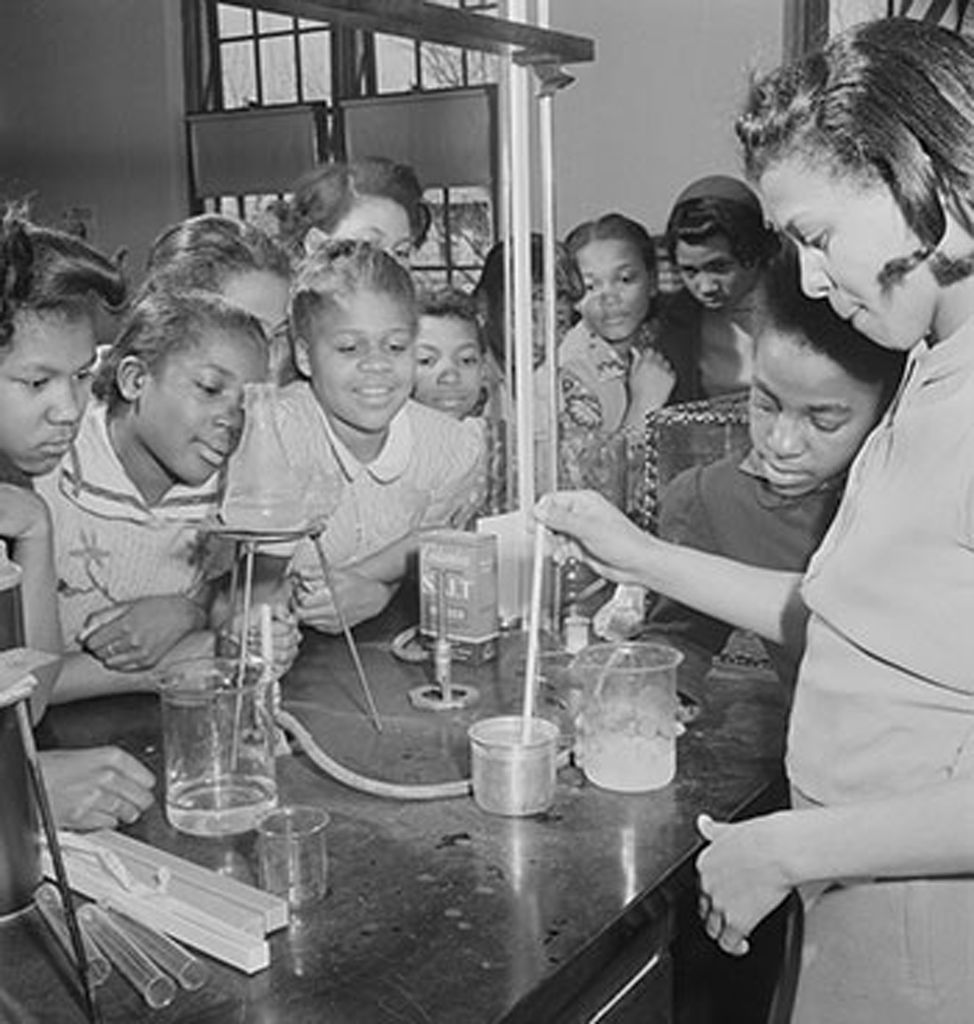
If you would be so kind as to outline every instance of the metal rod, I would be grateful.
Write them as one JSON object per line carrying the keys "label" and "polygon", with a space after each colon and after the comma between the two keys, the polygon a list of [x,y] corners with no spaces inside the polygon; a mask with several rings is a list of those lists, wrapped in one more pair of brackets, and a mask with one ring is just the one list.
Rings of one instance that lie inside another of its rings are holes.
{"label": "metal rod", "polygon": [[319,559],[325,582],[333,601],[338,619],[352,658],[360,684],[363,690],[372,720],[376,730],[381,733],[383,729],[376,705],[363,667],[355,641],[335,589],[332,584],[330,569],[321,544],[322,533],[318,532],[311,538]]}
{"label": "metal rod", "polygon": [[17,719],[29,775],[47,843],[75,957],[84,1000],[86,1017],[93,1024],[100,1024],[100,1018],[94,998],[89,975],[89,963],[71,895],[69,884],[54,819],[41,770],[26,700],[16,703]]}
{"label": "metal rod", "polygon": [[243,606],[243,619],[241,629],[241,637],[239,647],[239,659],[237,677],[237,686],[242,685],[245,680],[246,664],[248,654],[250,615],[251,611],[255,546],[254,542],[248,540],[243,542],[244,546],[244,583]]}
{"label": "metal rod", "polygon": [[[541,195],[543,226],[543,292],[544,298],[545,404],[538,414],[546,420],[547,450],[541,487],[543,492],[554,491],[558,485],[558,439],[559,431],[558,414],[556,304],[556,219],[554,167],[553,94],[542,92],[539,101],[539,128]],[[547,29],[549,22],[549,0],[539,0],[537,13],[540,27]]]}
{"label": "metal rod", "polygon": [[[516,492],[516,437],[512,428],[515,390],[514,375],[512,212],[511,198],[513,177],[512,158],[512,137],[513,105],[510,78],[511,57],[509,53],[500,57],[502,71],[498,85],[499,107],[503,114],[498,120],[499,160],[498,218],[499,228],[499,240],[502,246],[503,297],[501,325],[504,343],[503,385],[509,400],[509,408],[503,408],[502,416],[508,416],[508,425],[504,433],[505,507],[501,510],[508,513],[514,505]],[[502,13],[506,14],[506,3],[502,3]]]}
{"label": "metal rod", "polygon": [[[535,411],[533,401],[533,354],[531,302],[532,281],[531,264],[531,219],[530,70],[513,64],[508,73],[512,119],[511,150],[512,178],[511,182],[513,274],[514,373],[517,399],[515,408],[517,461],[517,508],[529,514],[535,503]],[[526,0],[510,0],[509,11],[512,20],[526,22]],[[519,609],[524,612],[525,580],[519,580]]]}
{"label": "metal rod", "polygon": [[234,712],[234,720],[231,741],[231,768],[236,771],[239,758],[240,736],[242,725],[243,699],[243,687],[246,682],[246,671],[249,648],[249,629],[252,604],[253,572],[256,545],[254,541],[244,540],[244,574],[243,617],[239,647],[239,659],[235,682],[237,690]]}
{"label": "metal rod", "polygon": [[442,569],[435,573],[436,581],[436,637],[434,647],[434,672],[435,678],[441,689],[441,698],[445,706],[453,700],[451,684],[451,648],[448,636],[447,589],[447,571]]}

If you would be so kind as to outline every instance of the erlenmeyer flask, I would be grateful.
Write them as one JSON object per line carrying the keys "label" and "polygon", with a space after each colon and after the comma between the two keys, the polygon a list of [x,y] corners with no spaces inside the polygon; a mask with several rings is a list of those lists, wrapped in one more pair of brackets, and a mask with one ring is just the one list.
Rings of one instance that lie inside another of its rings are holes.
{"label": "erlenmeyer flask", "polygon": [[275,385],[271,383],[249,383],[244,385],[244,425],[240,443],[228,462],[226,484],[220,516],[226,525],[234,529],[258,532],[286,532],[303,529],[307,524],[305,487],[292,466],[280,435],[274,414]]}

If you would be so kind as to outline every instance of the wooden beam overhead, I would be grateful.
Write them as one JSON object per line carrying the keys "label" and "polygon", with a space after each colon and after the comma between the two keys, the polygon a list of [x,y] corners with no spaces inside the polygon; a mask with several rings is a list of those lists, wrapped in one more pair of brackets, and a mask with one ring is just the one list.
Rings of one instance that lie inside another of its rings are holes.
{"label": "wooden beam overhead", "polygon": [[580,63],[594,60],[594,42],[588,38],[419,0],[227,0],[236,6],[337,23],[359,29],[431,42],[496,53],[511,52],[517,63]]}

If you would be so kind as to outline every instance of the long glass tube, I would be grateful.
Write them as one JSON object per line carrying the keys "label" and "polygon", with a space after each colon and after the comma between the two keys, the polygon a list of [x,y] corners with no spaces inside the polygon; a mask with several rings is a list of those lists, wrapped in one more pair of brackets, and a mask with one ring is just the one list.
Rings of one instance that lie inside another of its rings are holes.
{"label": "long glass tube", "polygon": [[91,936],[116,968],[140,994],[150,1008],[159,1009],[172,1003],[176,994],[176,985],[172,978],[162,972],[156,965],[109,917],[106,911],[92,903],[79,908],[78,917],[89,929]]}
{"label": "long glass tube", "polygon": [[[55,886],[50,883],[43,883],[35,892],[35,899],[42,916],[71,962],[77,968],[77,961],[65,918],[60,896]],[[86,928],[82,925],[81,929],[88,967],[88,976],[92,986],[98,986],[104,983],[111,973],[111,965],[95,944]]]}
{"label": "long glass tube", "polygon": [[164,934],[137,920],[109,906],[108,913],[111,920],[149,957],[163,970],[178,982],[183,989],[194,990],[201,988],[206,982],[208,975],[205,965],[176,942]]}

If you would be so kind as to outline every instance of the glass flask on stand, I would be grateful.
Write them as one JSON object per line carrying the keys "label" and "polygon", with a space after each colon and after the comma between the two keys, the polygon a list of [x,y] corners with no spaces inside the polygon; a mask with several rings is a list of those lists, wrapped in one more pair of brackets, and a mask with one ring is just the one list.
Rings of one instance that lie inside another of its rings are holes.
{"label": "glass flask on stand", "polygon": [[247,532],[275,534],[299,531],[307,525],[305,486],[294,469],[284,445],[275,417],[276,386],[271,383],[249,383],[244,385],[244,425],[239,445],[227,464],[227,475],[220,515],[223,522],[228,528]]}
{"label": "glass flask on stand", "polygon": [[217,650],[221,655],[238,659],[240,673],[262,665],[260,637],[252,636],[258,629],[258,604],[287,605],[290,600],[290,586],[283,567],[277,579],[265,578],[259,589],[255,582],[255,559],[262,543],[286,542],[287,550],[277,552],[285,558],[294,543],[311,529],[307,505],[307,488],[292,465],[277,424],[275,407],[277,388],[273,383],[249,383],[244,385],[244,422],[240,442],[228,462],[220,515],[220,533],[235,544],[230,582],[228,619],[218,633]]}

